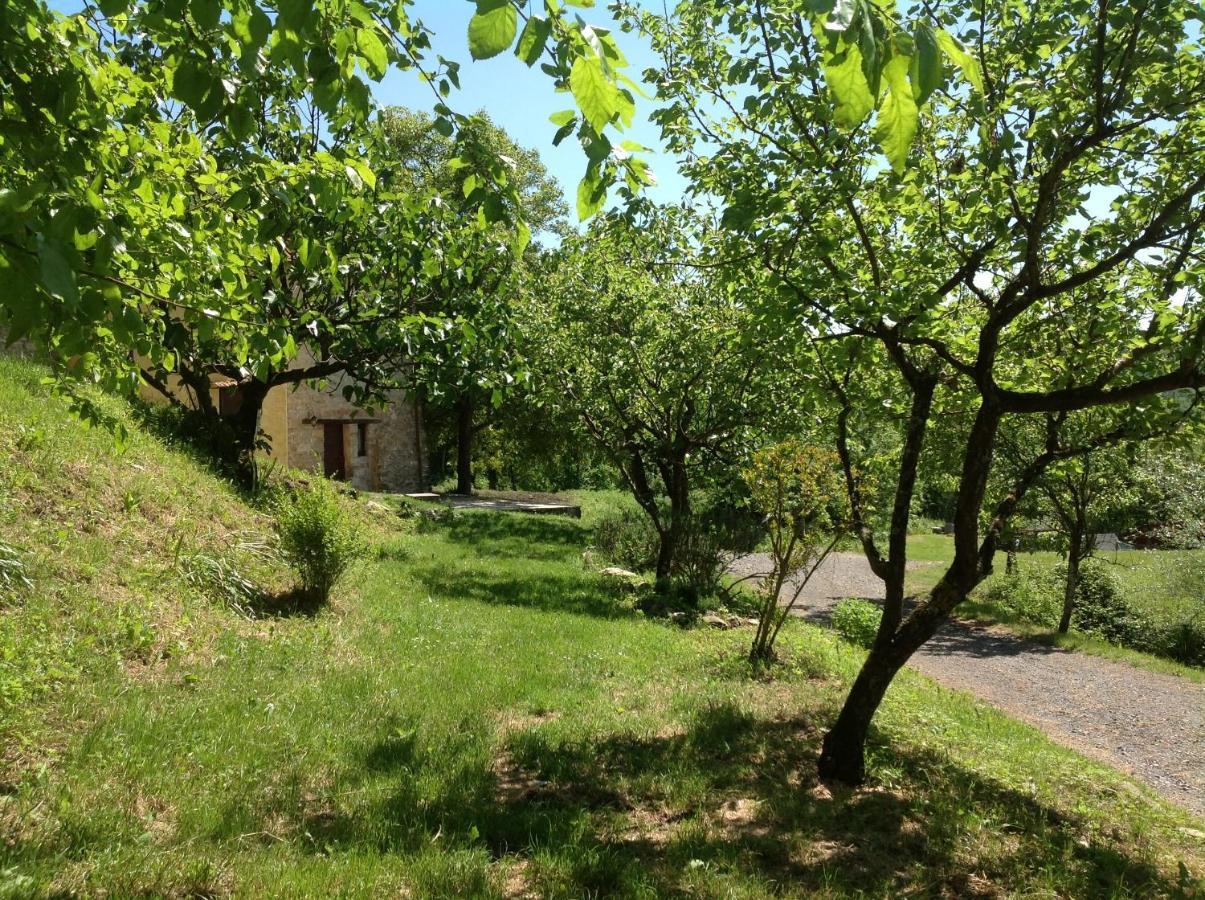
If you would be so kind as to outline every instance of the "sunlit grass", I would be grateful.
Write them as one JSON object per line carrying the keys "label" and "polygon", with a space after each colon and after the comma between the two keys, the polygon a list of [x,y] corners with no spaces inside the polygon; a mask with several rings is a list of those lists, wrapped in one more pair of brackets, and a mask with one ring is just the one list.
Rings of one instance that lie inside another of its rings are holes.
{"label": "sunlit grass", "polygon": [[[744,660],[748,630],[684,630],[634,612],[631,598],[584,566],[591,498],[583,520],[465,512],[443,523],[383,514],[371,522],[371,540],[381,548],[327,609],[312,617],[247,619],[207,598],[183,593],[160,537],[232,517],[262,531],[269,526],[194,463],[141,437],[120,457],[103,435],[81,429],[43,398],[25,404],[28,387],[0,368],[0,411],[62,429],[63,449],[112,482],[111,505],[90,507],[107,542],[27,528],[23,546],[38,556],[36,597],[0,613],[7,630],[39,628],[71,656],[94,635],[119,635],[117,611],[131,608],[152,630],[151,653],[133,652],[139,638],[111,637],[113,659],[42,684],[8,743],[0,804],[0,897],[69,894],[124,896],[705,896],[972,894],[1149,896],[1177,891],[1181,861],[1196,878],[1205,864],[1190,830],[1203,827],[1126,778],[1051,743],[1033,729],[908,671],[891,690],[871,743],[869,784],[856,791],[816,782],[817,744],[862,656],[830,633],[792,620],[781,639],[784,663],[756,678]],[[52,503],[66,476],[24,461],[20,475],[5,470],[4,540],[21,531],[14,504]],[[121,494],[142,477],[135,466],[146,466],[165,505],[181,496],[170,530],[125,522]],[[124,583],[120,605],[86,600],[90,584]],[[126,543],[126,533],[158,535],[141,549]],[[55,510],[62,523],[85,514],[74,506]],[[163,655],[169,635],[185,649]]]}

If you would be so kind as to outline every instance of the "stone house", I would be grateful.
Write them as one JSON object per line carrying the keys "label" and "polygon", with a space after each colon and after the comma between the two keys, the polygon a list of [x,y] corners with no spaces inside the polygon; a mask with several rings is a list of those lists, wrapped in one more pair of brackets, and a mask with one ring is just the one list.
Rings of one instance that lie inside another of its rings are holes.
{"label": "stone house", "polygon": [[[403,493],[427,490],[426,447],[421,404],[401,391],[390,392],[387,403],[375,410],[364,410],[343,398],[343,388],[352,380],[345,374],[331,376],[318,387],[307,384],[275,386],[268,392],[261,409],[259,426],[271,445],[266,458],[283,466],[327,475],[363,490]],[[234,414],[239,409],[240,389],[236,381],[214,375],[210,377],[211,400],[222,414]],[[168,387],[185,402],[189,402],[188,392],[174,376]],[[143,385],[142,396],[153,402],[163,402],[163,395],[148,385]],[[295,365],[308,364],[309,360],[298,360]]]}

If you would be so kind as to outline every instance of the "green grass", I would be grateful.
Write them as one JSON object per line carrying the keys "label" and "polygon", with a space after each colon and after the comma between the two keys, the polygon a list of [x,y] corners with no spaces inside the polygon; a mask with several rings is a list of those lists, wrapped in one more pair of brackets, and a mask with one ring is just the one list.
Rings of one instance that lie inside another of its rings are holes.
{"label": "green grass", "polygon": [[[1205,615],[1205,587],[1200,580],[1205,569],[1205,551],[1133,551],[1103,552],[1097,557],[1107,562],[1120,581],[1124,597],[1137,608],[1163,618],[1172,618]],[[1075,632],[1060,635],[1053,629],[1024,621],[1008,609],[985,598],[990,578],[957,611],[958,615],[991,624],[1002,624],[1039,642],[1126,662],[1148,670],[1185,677],[1205,684],[1205,670],[1112,644],[1096,637]],[[936,584],[953,555],[953,539],[949,536],[928,534],[909,536],[909,560],[917,565],[907,573],[906,588],[910,595],[924,594]],[[1053,569],[1061,560],[1056,552],[1020,553],[1018,562],[1022,568]],[[998,573],[991,577],[1001,577],[1004,559],[1001,553],[997,558]]]}
{"label": "green grass", "polygon": [[[329,608],[312,617],[245,618],[210,600],[183,592],[161,542],[179,531],[217,532],[223,515],[262,533],[269,525],[196,464],[142,435],[119,457],[104,436],[76,426],[8,363],[0,362],[0,408],[6,418],[53,425],[59,464],[74,454],[108,488],[58,512],[60,528],[29,528],[28,509],[54,503],[70,476],[32,450],[0,474],[6,504],[0,541],[22,536],[25,553],[38,558],[35,595],[0,612],[4,636],[40,625],[66,653],[90,633],[110,633],[118,607],[150,625],[154,648],[185,640],[186,652],[126,654],[140,642],[114,639],[113,657],[27,693],[28,714],[7,731],[0,803],[0,896],[553,896],[707,897],[964,895],[1169,896],[1205,871],[1200,821],[1159,801],[1127,778],[1052,744],[1033,729],[908,671],[891,690],[873,736],[867,787],[831,790],[814,779],[818,742],[862,656],[828,632],[792,621],[780,639],[786,660],[769,678],[753,676],[743,658],[749,631],[682,630],[634,613],[630,599],[581,566],[588,526],[550,517],[461,513],[445,524],[378,514],[365,524],[379,550]],[[124,518],[123,492],[147,476],[174,512],[170,525]],[[112,538],[89,550],[93,581],[80,580],[71,560],[87,537],[54,533],[89,513]],[[111,581],[123,583],[102,603],[86,599]],[[60,556],[47,552],[56,540],[71,546]]]}

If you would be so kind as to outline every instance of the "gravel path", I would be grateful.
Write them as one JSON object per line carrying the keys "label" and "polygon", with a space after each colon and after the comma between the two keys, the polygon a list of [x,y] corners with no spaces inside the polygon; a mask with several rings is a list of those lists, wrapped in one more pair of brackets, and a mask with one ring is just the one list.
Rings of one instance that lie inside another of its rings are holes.
{"label": "gravel path", "polygon": [[[1122,663],[1030,642],[1001,628],[991,628],[964,621],[950,621],[912,657],[909,665],[951,688],[965,690],[1044,731],[1051,738],[1138,778],[1164,797],[1200,815],[1205,815],[1205,687],[1186,679],[1150,672]],[[830,556],[805,587],[794,613],[813,621],[826,622],[838,599],[849,597],[883,600],[883,585],[859,553],[837,553]],[[741,574],[769,569],[768,557],[757,554],[737,559],[732,570]]]}

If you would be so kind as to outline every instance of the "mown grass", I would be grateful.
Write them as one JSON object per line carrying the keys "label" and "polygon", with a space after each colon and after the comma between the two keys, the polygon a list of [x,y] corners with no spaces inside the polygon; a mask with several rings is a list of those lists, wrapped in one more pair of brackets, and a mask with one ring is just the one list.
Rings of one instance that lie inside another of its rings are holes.
{"label": "mown grass", "polygon": [[[869,784],[858,791],[824,786],[814,776],[818,743],[861,656],[824,630],[792,622],[781,639],[786,660],[769,678],[752,676],[743,658],[748,631],[684,630],[639,616],[630,600],[581,564],[589,530],[578,521],[469,512],[444,523],[374,518],[370,538],[382,548],[331,606],[312,617],[247,619],[203,597],[181,593],[160,547],[110,541],[91,559],[97,583],[122,578],[135,586],[122,595],[155,630],[188,639],[190,652],[153,654],[138,665],[90,665],[30,696],[16,752],[6,757],[0,805],[0,895],[221,896],[697,896],[701,897],[967,895],[1170,896],[1187,893],[1205,869],[1200,822],[1162,803],[1127,778],[1050,743],[1033,729],[907,671],[890,693],[872,740]],[[164,503],[182,491],[177,515],[201,528],[220,512],[266,530],[236,495],[184,458],[141,437],[119,458],[96,432],[79,432],[77,452],[119,488],[155,460]],[[49,632],[83,627],[61,562],[38,568],[37,595],[59,592],[53,605],[31,598],[0,613],[5,635],[38,619]],[[63,486],[53,466],[15,487],[5,469],[6,504],[48,503]],[[43,396],[26,408],[13,405],[29,388],[0,367],[0,405],[8,416],[62,416]],[[91,629],[106,632],[114,605],[90,605]],[[26,553],[39,553],[49,538],[39,530],[26,535]],[[118,502],[94,509],[98,519],[121,518]],[[4,539],[20,530],[6,513]]]}
{"label": "mown grass", "polygon": [[[1098,558],[1106,562],[1121,584],[1123,598],[1137,609],[1164,620],[1205,616],[1205,587],[1201,580],[1205,567],[1205,551],[1119,551],[1098,553]],[[1015,612],[1000,604],[991,602],[987,595],[992,579],[1002,577],[1004,559],[1001,553],[997,558],[997,572],[981,585],[957,611],[958,615],[989,624],[1001,624],[1036,641],[1124,662],[1152,671],[1180,676],[1205,684],[1205,670],[1114,644],[1094,636],[1073,631],[1067,634],[1023,620]],[[909,558],[916,566],[908,572],[906,584],[909,594],[918,595],[930,590],[943,574],[945,566],[953,557],[953,542],[950,536],[929,534],[909,536]],[[1062,559],[1054,552],[1020,553],[1018,562],[1022,570],[1051,571]]]}

